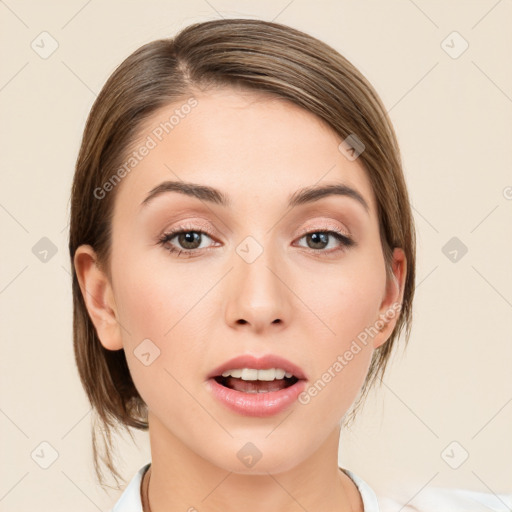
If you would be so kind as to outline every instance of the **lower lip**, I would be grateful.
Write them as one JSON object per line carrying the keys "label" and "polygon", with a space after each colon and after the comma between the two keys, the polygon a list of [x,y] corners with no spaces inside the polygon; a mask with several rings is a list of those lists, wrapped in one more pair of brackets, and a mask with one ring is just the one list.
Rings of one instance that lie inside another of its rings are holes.
{"label": "lower lip", "polygon": [[219,384],[213,377],[207,381],[207,386],[210,392],[222,403],[231,410],[241,415],[259,417],[267,417],[275,415],[287,409],[292,403],[296,401],[300,393],[304,391],[306,387],[306,381],[300,380],[283,390],[263,393],[247,393],[234,390]]}

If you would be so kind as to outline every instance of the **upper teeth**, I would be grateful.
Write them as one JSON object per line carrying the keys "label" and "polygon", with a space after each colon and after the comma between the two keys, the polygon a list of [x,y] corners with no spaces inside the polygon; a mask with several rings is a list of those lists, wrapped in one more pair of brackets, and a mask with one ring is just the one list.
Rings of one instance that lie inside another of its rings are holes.
{"label": "upper teeth", "polygon": [[266,381],[271,381],[275,379],[281,379],[284,377],[289,378],[293,377],[293,374],[285,371],[285,370],[277,368],[265,369],[254,369],[244,368],[242,369],[235,369],[224,371],[222,374],[223,377],[228,377],[241,378],[242,380],[251,381],[259,380]]}

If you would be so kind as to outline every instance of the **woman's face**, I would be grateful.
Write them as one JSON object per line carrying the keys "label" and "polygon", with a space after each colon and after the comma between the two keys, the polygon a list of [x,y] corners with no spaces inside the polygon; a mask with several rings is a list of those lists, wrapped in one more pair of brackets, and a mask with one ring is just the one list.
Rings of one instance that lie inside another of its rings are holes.
{"label": "woman's face", "polygon": [[[387,283],[374,194],[361,162],[338,149],[341,139],[315,116],[290,103],[249,92],[223,89],[195,96],[195,103],[183,101],[163,109],[146,122],[135,147],[137,162],[117,186],[113,222],[110,301],[117,328],[97,328],[103,345],[112,350],[124,348],[132,379],[150,411],[150,428],[184,445],[217,466],[234,472],[284,471],[307,459],[338,430],[340,421],[360,391],[374,349],[388,338],[398,314],[394,305],[401,298],[397,284]],[[224,363],[241,354],[259,358],[272,354],[288,360],[303,372],[293,399],[274,409],[254,405],[264,394],[234,391],[235,406],[230,407],[212,391],[226,388],[209,377]],[[251,471],[237,454],[250,441],[263,456]],[[339,185],[339,193],[317,196],[304,190]],[[216,189],[195,197],[189,184]],[[391,320],[381,332],[383,317]],[[161,185],[167,182],[176,182],[167,189]],[[400,264],[401,250],[394,253]],[[395,273],[403,280],[398,264]]]}

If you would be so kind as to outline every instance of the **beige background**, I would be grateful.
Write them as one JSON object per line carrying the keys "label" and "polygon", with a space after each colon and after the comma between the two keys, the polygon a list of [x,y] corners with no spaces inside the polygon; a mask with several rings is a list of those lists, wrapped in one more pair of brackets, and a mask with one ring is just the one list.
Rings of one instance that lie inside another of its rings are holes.
{"label": "beige background", "polygon": [[[510,65],[512,6],[510,1],[291,1],[196,0],[191,2],[163,1],[106,1],[28,2],[9,0],[0,3],[2,60],[0,75],[1,159],[0,219],[3,245],[0,284],[2,328],[0,423],[2,472],[0,482],[0,510],[105,511],[116,501],[121,491],[104,492],[94,480],[90,443],[90,409],[78,379],[72,352],[71,327],[72,318],[67,233],[70,185],[85,118],[99,90],[116,65],[144,42],[171,35],[189,23],[219,17],[254,17],[281,22],[306,31],[334,46],[360,69],[375,86],[389,111],[399,138],[418,229],[418,276],[414,326],[408,350],[397,354],[380,391],[372,397],[352,431],[343,435],[339,463],[363,477],[379,492],[401,485],[405,502],[432,486],[462,487],[487,492],[512,492],[512,270],[511,220],[512,216],[512,70]],[[121,439],[119,464],[127,480],[150,458],[146,433],[136,433],[137,447]],[[451,262],[441,249],[455,236],[469,249],[459,261]],[[58,251],[42,263],[32,250],[43,236],[49,238]],[[56,52],[44,59],[32,48],[51,50],[52,38],[59,43]],[[46,470],[39,466],[50,462],[53,449],[59,456]],[[466,451],[470,456],[457,470],[449,466],[460,462]],[[453,58],[463,47],[464,39],[470,45],[458,58]]]}

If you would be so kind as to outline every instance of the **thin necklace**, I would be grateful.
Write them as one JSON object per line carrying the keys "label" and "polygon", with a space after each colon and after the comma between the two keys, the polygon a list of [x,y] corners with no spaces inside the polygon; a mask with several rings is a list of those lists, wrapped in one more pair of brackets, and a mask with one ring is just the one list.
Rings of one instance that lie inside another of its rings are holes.
{"label": "thin necklace", "polygon": [[[143,477],[142,484],[142,494],[141,492],[142,500],[142,504],[143,512],[151,512],[151,508],[149,502],[149,496],[148,491],[149,487],[149,483],[151,475],[151,464],[146,472]],[[350,510],[353,511],[352,505],[349,501]],[[340,471],[344,471],[340,468],[339,469]],[[347,474],[343,472],[345,475]]]}
{"label": "thin necklace", "polygon": [[143,512],[151,512],[151,508],[149,502],[148,490],[150,477],[151,475],[151,464],[143,478],[142,495],[142,502]]}

